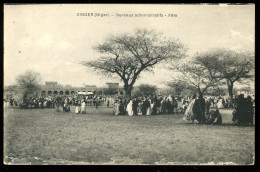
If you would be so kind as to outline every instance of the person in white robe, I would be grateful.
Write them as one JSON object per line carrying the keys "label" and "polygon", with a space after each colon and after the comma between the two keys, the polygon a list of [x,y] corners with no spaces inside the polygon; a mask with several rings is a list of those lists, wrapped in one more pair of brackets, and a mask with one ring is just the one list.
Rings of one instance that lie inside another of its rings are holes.
{"label": "person in white robe", "polygon": [[81,114],[86,114],[86,102],[83,100],[82,99],[81,106]]}
{"label": "person in white robe", "polygon": [[146,115],[151,115],[153,106],[154,104],[151,103],[151,100],[149,100],[149,104],[147,108],[147,112]]}
{"label": "person in white robe", "polygon": [[194,95],[192,100],[190,102],[186,110],[184,115],[183,120],[189,121],[193,119],[194,115],[193,111],[193,107],[196,99],[196,95]]}
{"label": "person in white robe", "polygon": [[219,109],[223,109],[224,107],[223,103],[221,102],[223,102],[222,99],[219,99],[217,105],[218,110]]}
{"label": "person in white robe", "polygon": [[133,103],[131,99],[130,101],[127,105],[126,111],[127,111],[129,116],[133,116]]}
{"label": "person in white robe", "polygon": [[119,105],[120,107],[119,101],[116,101],[114,104],[114,113],[115,115],[119,115],[120,114]]}

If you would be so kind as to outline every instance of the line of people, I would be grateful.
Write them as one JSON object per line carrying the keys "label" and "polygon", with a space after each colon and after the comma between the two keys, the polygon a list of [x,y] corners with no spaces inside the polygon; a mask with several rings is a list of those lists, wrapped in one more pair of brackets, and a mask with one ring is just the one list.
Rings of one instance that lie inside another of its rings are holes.
{"label": "line of people", "polygon": [[116,99],[114,105],[114,114],[117,115],[127,115],[131,116],[138,115],[147,115],[168,114],[173,114],[177,108],[178,107],[178,103],[174,96],[162,97],[163,96],[150,95],[152,96],[133,98],[128,101],[124,98],[120,99]]}

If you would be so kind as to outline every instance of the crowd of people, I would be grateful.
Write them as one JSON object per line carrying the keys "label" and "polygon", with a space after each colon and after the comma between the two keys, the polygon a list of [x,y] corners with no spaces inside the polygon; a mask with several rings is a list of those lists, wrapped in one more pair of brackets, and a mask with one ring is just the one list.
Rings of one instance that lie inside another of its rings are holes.
{"label": "crowd of people", "polygon": [[11,96],[7,98],[4,99],[4,107],[9,107],[13,106],[14,107],[27,108],[31,109],[30,108],[36,109],[34,108],[55,108],[56,106],[60,106],[64,107],[64,104],[71,106],[75,106],[78,105],[79,102],[84,101],[87,107],[88,106],[96,106],[100,104],[104,104],[106,101],[106,97],[102,96],[95,96],[92,98],[88,98],[85,96],[80,97],[76,96],[68,96],[66,95],[62,96],[54,95],[50,95],[48,96],[44,96],[46,97],[41,96],[38,98],[31,97],[27,98],[23,98],[19,100]]}
{"label": "crowd of people", "polygon": [[34,98],[32,97],[28,98],[24,98],[20,101],[15,99],[16,98],[10,97],[8,99],[4,99],[4,107],[9,107],[11,106],[23,108],[54,108],[55,105],[54,98],[49,96],[50,97],[44,97]]}
{"label": "crowd of people", "polygon": [[123,115],[128,114],[129,116],[138,115],[148,115],[167,114],[171,114],[175,113],[177,108],[178,108],[178,99],[173,96],[169,96],[165,97],[161,96],[151,95],[152,96],[144,97],[139,97],[132,99],[128,101],[124,98],[120,99],[116,99],[114,105],[114,114],[117,115]]}
{"label": "crowd of people", "polygon": [[[178,97],[171,96],[160,96],[153,95],[146,97],[140,97],[131,99],[127,102],[126,99],[116,99],[114,105],[114,115],[127,115],[131,116],[138,115],[147,115],[168,114],[172,114],[180,112],[184,114],[183,120],[194,122],[194,121],[198,121],[199,124],[207,124],[218,125],[222,124],[222,117],[219,110],[223,108],[229,107],[224,99],[220,97],[208,97],[204,99],[202,95],[198,96],[189,97],[186,99]],[[235,98],[232,105],[235,109],[233,113],[233,118],[232,120],[234,124],[253,124],[253,116],[254,110],[253,101],[251,97],[244,98],[243,93]],[[213,107],[212,111],[209,109]]]}
{"label": "crowd of people", "polygon": [[[112,104],[114,115],[127,115],[131,116],[138,115],[152,115],[165,114],[184,113],[183,120],[194,122],[195,120],[202,124],[222,124],[222,118],[219,109],[231,107],[235,107],[232,120],[235,124],[253,124],[254,102],[249,95],[246,99],[242,93],[238,96],[235,96],[233,103],[225,97],[213,97],[211,96],[204,99],[202,95],[184,98],[180,97],[169,96],[153,95],[138,97],[128,100],[122,97],[123,98],[108,96],[95,96],[91,97],[85,96],[59,96],[55,95],[51,96],[35,98],[25,98],[20,102],[11,97],[4,99],[4,107],[15,106],[25,108],[54,108],[58,111],[71,112],[70,106],[75,106],[75,114],[82,114],[86,113],[88,107],[92,106],[97,109],[100,105],[110,107]],[[210,110],[210,107],[212,107],[217,110]]]}

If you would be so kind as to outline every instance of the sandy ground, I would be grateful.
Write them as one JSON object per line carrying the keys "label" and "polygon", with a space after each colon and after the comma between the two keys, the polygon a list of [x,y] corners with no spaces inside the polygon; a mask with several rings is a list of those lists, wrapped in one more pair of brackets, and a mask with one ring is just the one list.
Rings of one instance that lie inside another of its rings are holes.
{"label": "sandy ground", "polygon": [[111,108],[99,107],[98,109],[92,108],[87,108],[87,114],[82,114],[78,115],[73,112],[67,113],[61,112],[57,112],[53,109],[6,109],[4,115],[4,162],[7,164],[111,164],[242,164],[252,164],[254,161],[255,143],[254,137],[255,131],[255,126],[244,127],[231,125],[231,117],[232,110],[219,110],[223,118],[223,126],[217,126],[193,124],[182,120],[183,114],[173,115],[137,116],[113,116]]}

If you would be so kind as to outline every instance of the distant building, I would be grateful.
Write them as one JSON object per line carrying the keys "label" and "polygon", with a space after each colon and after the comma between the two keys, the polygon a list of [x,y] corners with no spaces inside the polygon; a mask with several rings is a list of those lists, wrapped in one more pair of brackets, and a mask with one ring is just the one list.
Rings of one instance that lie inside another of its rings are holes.
{"label": "distant building", "polygon": [[74,94],[78,92],[86,92],[90,91],[95,92],[97,87],[94,85],[86,85],[83,87],[75,87],[68,85],[64,86],[57,83],[58,82],[51,81],[47,81],[46,80],[45,85],[41,85],[41,91],[40,89],[41,95],[54,95],[52,94],[61,95],[69,95]]}
{"label": "distant building", "polygon": [[119,83],[106,83],[107,88],[119,88]]}
{"label": "distant building", "polygon": [[[81,87],[77,87],[69,85],[62,85],[55,81],[46,81],[44,85],[40,85],[40,89],[33,95],[41,96],[56,95],[74,95],[78,93],[79,92],[92,92],[97,95],[101,95],[105,94],[103,93],[105,88],[115,88],[119,91],[116,93],[120,93],[123,91],[122,88],[119,88],[119,83],[106,83],[106,87],[96,87],[96,85],[85,85]],[[4,93],[6,96],[10,96],[15,95],[20,92],[19,88],[15,85],[10,85],[12,86],[5,86],[4,89]]]}

